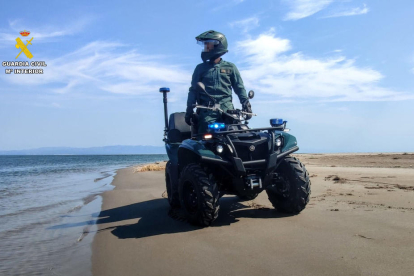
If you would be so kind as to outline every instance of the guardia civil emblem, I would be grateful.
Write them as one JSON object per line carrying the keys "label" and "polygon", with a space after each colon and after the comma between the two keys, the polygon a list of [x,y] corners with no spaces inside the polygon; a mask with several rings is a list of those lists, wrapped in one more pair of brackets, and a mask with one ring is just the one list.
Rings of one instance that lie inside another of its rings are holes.
{"label": "guardia civil emblem", "polygon": [[[34,57],[27,47],[29,44],[32,45],[31,42],[33,40],[33,36],[30,40],[26,40],[28,44],[24,44],[22,40],[18,37],[16,40],[17,44],[15,45],[17,49],[20,49],[20,51],[18,55],[17,54],[16,59],[21,55],[19,54],[23,53],[27,56],[26,57],[30,59]],[[23,31],[21,31],[20,34],[24,37],[26,37],[30,35],[30,32],[25,30]]]}

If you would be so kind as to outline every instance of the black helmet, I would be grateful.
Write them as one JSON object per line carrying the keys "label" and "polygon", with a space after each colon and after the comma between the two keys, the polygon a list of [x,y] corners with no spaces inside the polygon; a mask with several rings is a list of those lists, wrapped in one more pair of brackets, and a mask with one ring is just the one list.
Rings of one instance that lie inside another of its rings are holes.
{"label": "black helmet", "polygon": [[205,32],[196,37],[197,43],[203,46],[203,50],[201,54],[201,57],[204,63],[208,60],[214,60],[228,52],[227,48],[228,44],[225,35],[219,32],[213,30]]}

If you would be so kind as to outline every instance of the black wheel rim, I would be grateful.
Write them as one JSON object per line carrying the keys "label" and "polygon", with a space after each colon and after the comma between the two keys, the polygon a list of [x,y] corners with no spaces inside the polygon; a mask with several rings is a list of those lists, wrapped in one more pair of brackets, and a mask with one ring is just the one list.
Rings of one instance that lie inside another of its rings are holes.
{"label": "black wheel rim", "polygon": [[190,214],[194,214],[197,212],[198,206],[198,199],[194,184],[188,181],[184,183],[183,195],[184,205],[186,209]]}
{"label": "black wheel rim", "polygon": [[276,186],[276,193],[285,198],[289,197],[290,191],[290,183],[287,177],[280,177],[279,181],[277,182],[275,186]]}

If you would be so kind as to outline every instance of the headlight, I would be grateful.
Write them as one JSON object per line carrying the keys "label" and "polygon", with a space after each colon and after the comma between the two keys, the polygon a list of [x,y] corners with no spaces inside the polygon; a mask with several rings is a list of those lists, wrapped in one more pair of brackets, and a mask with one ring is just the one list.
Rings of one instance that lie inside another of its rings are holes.
{"label": "headlight", "polygon": [[216,150],[219,154],[223,152],[224,149],[222,145],[217,145],[216,148]]}
{"label": "headlight", "polygon": [[275,141],[276,146],[279,147],[282,145],[282,142],[280,138],[277,138]]}
{"label": "headlight", "polygon": [[213,137],[212,134],[204,134],[203,138],[206,140],[211,139]]}

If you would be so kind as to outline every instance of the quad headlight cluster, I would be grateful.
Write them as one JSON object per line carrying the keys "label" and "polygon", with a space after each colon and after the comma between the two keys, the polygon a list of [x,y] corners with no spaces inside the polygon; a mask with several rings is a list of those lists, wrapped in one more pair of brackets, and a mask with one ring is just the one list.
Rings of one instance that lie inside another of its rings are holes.
{"label": "quad headlight cluster", "polygon": [[278,147],[280,147],[282,144],[282,140],[279,138],[278,137],[275,141],[275,145]]}

